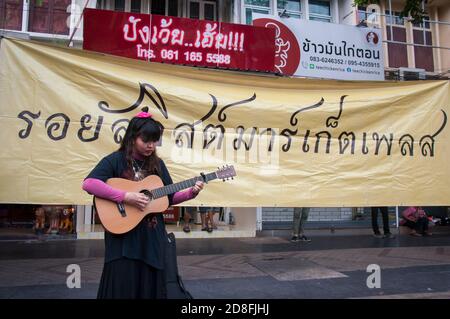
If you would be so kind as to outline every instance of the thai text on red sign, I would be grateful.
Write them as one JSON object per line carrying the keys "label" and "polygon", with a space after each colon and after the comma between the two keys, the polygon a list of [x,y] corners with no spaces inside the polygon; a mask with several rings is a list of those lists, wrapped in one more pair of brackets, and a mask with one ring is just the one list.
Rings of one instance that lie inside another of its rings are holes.
{"label": "thai text on red sign", "polygon": [[275,30],[251,26],[183,18],[92,9],[86,9],[84,13],[84,34],[83,49],[154,62],[159,62],[188,65],[270,72],[274,72],[275,40]]}

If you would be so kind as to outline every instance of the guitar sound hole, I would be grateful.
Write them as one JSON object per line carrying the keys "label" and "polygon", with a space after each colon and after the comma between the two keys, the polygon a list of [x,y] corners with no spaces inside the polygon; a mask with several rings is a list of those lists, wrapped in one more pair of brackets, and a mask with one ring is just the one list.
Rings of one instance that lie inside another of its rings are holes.
{"label": "guitar sound hole", "polygon": [[146,190],[141,190],[140,193],[142,193],[147,196],[149,200],[152,200],[152,196],[153,197],[150,191]]}

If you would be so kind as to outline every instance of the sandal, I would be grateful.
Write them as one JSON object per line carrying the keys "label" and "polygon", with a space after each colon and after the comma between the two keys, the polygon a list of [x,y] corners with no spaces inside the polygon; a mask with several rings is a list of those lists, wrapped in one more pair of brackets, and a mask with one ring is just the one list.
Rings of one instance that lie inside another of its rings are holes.
{"label": "sandal", "polygon": [[190,231],[190,227],[187,225],[183,227],[183,231],[186,233],[189,233]]}

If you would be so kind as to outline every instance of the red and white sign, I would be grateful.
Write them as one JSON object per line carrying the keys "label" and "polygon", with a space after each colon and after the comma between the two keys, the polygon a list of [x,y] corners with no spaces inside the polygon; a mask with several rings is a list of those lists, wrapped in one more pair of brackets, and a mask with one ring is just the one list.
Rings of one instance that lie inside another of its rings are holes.
{"label": "red and white sign", "polygon": [[83,49],[155,62],[245,70],[274,72],[275,40],[275,30],[259,27],[164,16],[111,11],[92,9],[85,9],[84,14],[84,34]]}
{"label": "red and white sign", "polygon": [[172,206],[167,209],[167,210],[163,212],[163,217],[165,222],[171,222],[175,223],[179,221],[180,215],[180,208],[178,207],[172,207]]}
{"label": "red and white sign", "polygon": [[295,35],[289,28],[279,21],[269,18],[260,18],[253,21],[253,24],[259,26],[267,28],[271,28],[275,30],[275,66],[276,72],[286,75],[294,75],[300,63],[300,48]]}

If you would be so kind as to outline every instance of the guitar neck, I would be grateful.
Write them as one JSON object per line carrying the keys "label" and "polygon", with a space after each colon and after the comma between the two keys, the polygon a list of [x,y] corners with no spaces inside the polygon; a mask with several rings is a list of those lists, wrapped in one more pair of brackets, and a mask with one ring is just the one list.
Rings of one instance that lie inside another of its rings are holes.
{"label": "guitar neck", "polygon": [[151,191],[153,199],[155,199],[169,195],[177,192],[181,190],[186,189],[195,185],[197,181],[202,181],[206,183],[210,181],[218,178],[216,173],[214,172],[212,173],[206,174],[189,179],[181,182],[172,184],[162,187],[155,189]]}

